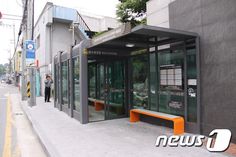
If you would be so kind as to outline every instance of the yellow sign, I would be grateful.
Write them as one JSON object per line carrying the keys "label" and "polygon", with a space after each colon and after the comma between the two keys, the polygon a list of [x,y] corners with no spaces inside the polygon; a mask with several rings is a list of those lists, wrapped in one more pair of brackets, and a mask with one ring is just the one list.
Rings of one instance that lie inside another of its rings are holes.
{"label": "yellow sign", "polygon": [[28,80],[27,85],[27,97],[30,98],[30,82]]}
{"label": "yellow sign", "polygon": [[88,49],[84,49],[83,53],[84,55],[88,55]]}

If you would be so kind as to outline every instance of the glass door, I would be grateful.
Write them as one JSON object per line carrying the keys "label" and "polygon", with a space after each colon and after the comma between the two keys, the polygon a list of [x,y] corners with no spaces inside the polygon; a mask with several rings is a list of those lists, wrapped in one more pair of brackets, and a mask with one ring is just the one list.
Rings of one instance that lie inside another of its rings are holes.
{"label": "glass door", "polygon": [[112,62],[108,62],[105,67],[105,113],[105,119],[111,119],[125,117],[126,113],[125,88],[125,61],[116,61]]}

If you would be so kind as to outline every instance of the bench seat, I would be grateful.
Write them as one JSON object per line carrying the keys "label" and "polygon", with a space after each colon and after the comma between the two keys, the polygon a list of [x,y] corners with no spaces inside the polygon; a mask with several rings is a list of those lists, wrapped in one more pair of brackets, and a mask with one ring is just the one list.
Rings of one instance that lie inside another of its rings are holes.
{"label": "bench seat", "polygon": [[104,101],[102,100],[95,100],[94,104],[96,112],[97,111],[99,111],[104,109]]}
{"label": "bench seat", "polygon": [[135,122],[139,121],[140,115],[141,114],[157,118],[167,120],[172,121],[174,125],[173,124],[174,134],[176,135],[183,134],[184,132],[184,121],[183,117],[179,116],[172,115],[164,113],[158,112],[142,109],[131,109],[130,112],[130,122]]}

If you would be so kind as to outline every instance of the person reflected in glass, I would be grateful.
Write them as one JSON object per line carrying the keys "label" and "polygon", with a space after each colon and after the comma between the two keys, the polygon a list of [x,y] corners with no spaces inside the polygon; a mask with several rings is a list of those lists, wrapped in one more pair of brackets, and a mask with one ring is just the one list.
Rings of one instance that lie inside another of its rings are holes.
{"label": "person reflected in glass", "polygon": [[44,81],[45,85],[45,102],[50,102],[50,97],[51,89],[51,85],[53,82],[53,81],[51,77],[52,76],[46,75],[46,80]]}

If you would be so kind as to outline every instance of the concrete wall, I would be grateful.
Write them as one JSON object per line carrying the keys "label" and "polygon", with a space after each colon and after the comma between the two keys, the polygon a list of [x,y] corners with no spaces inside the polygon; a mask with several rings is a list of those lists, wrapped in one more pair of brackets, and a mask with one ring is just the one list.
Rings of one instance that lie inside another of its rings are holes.
{"label": "concrete wall", "polygon": [[150,25],[162,27],[169,28],[169,9],[168,5],[175,0],[149,0],[147,3],[147,24]]}
{"label": "concrete wall", "polygon": [[[65,51],[69,52],[70,48],[70,45],[72,45],[72,31],[70,31],[70,24],[63,23],[57,22],[53,22],[53,24],[51,25],[42,25],[39,28],[38,36],[40,33],[40,46],[36,51],[36,57],[39,61],[40,74],[41,78],[41,94],[44,95],[43,91],[44,87],[44,83],[45,75],[47,74],[51,74],[52,76],[52,69],[53,57],[60,51]],[[79,37],[75,35],[75,39],[79,42],[82,40]]]}
{"label": "concrete wall", "polygon": [[[47,25],[47,24],[52,23],[52,18],[51,14],[52,10],[51,4],[49,4],[45,6],[44,11],[46,11],[42,14],[40,16],[35,26],[34,31],[34,38],[36,42],[36,58],[39,62],[39,69],[42,83],[41,84],[41,94],[44,95],[44,85],[43,81],[45,77],[46,72],[47,74],[48,65],[47,65],[49,61],[50,50],[48,45],[49,43],[50,34],[48,34]],[[40,37],[40,38],[37,37],[41,36]]]}
{"label": "concrete wall", "polygon": [[105,31],[109,29],[107,28],[117,28],[120,24],[115,18],[109,17],[99,16],[81,15],[84,20],[87,24],[91,31],[98,32]]}
{"label": "concrete wall", "polygon": [[[72,44],[72,31],[68,30],[70,29],[70,24],[60,23],[53,23],[53,27],[52,34],[53,32],[52,39],[52,51],[53,55],[51,56],[55,56],[59,51],[65,51],[69,52],[70,48],[70,47]],[[76,37],[76,39],[78,42],[81,40]]]}
{"label": "concrete wall", "polygon": [[169,12],[170,18],[170,27],[173,28],[196,32],[200,35],[201,59],[201,109],[201,118],[202,132],[208,135],[210,131],[216,128],[227,128],[231,130],[233,135],[233,141],[236,142],[236,75],[236,10],[235,8],[236,4],[236,0],[178,0],[170,4]]}
{"label": "concrete wall", "polygon": [[[70,23],[65,23],[53,20],[53,16],[52,15],[53,9],[52,4],[48,3],[50,4],[46,5],[35,26],[34,35],[34,37],[36,41],[36,43],[40,42],[40,46],[36,44],[37,49],[36,50],[36,58],[39,62],[39,68],[41,80],[41,85],[40,87],[41,95],[44,95],[44,83],[45,75],[48,74],[53,74],[52,71],[52,66],[53,58],[57,53],[59,51],[69,51],[70,47],[72,43],[72,31],[69,30],[70,26]],[[75,39],[79,42],[80,41],[79,37],[75,35]],[[40,41],[37,41],[38,36],[40,36]]]}

